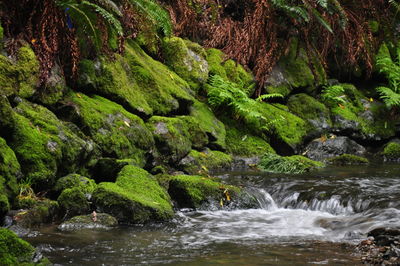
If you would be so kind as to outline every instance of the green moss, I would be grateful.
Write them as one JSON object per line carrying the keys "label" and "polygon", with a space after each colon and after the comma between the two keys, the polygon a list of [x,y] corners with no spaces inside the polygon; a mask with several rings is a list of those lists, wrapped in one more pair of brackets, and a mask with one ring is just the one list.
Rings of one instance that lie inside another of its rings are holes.
{"label": "green moss", "polygon": [[79,85],[83,90],[88,89],[115,101],[123,105],[129,111],[147,116],[154,114],[166,115],[179,109],[184,109],[192,103],[193,99],[192,92],[186,82],[164,65],[148,56],[135,42],[131,41],[125,46],[125,56],[115,54],[115,61],[112,61],[108,58],[102,58],[97,62],[83,61],[81,64],[81,72],[79,80]]}
{"label": "green moss", "polygon": [[105,212],[109,213],[116,217],[121,223],[143,223],[151,221],[164,221],[169,219],[173,216],[172,206],[170,202],[168,194],[160,187],[155,178],[144,170],[134,166],[128,165],[123,168],[119,174],[115,183],[104,182],[99,184],[93,194],[93,200],[96,206]]}
{"label": "green moss", "polygon": [[314,98],[306,94],[300,93],[302,94],[297,94],[290,97],[288,101],[287,105],[290,111],[296,115],[307,121],[314,127],[317,129],[326,129],[332,127],[332,122],[330,118],[330,113],[328,108],[323,104],[318,101]]}
{"label": "green moss", "polygon": [[74,187],[72,188],[67,188],[63,190],[57,200],[60,206],[66,214],[69,217],[77,215],[82,214],[88,213],[90,209],[90,204],[85,194],[83,189],[79,187]]}
{"label": "green moss", "polygon": [[190,111],[190,116],[194,117],[200,128],[203,131],[208,135],[209,146],[215,149],[221,150],[225,150],[226,146],[226,140],[225,142],[226,133],[224,124],[218,120],[210,108],[206,104],[196,100],[193,105]]}
{"label": "green moss", "polygon": [[368,21],[369,28],[370,28],[372,33],[377,33],[379,30],[380,26],[378,21],[374,20],[369,20],[371,21]]}
{"label": "green moss", "polygon": [[179,167],[187,173],[194,175],[207,175],[209,171],[217,170],[226,169],[230,167],[232,162],[232,157],[229,155],[219,151],[206,150],[202,152],[197,151],[193,149],[186,157],[181,160]]}
{"label": "green moss", "polygon": [[285,157],[280,156],[276,154],[266,153],[261,159],[259,163],[258,167],[264,171],[276,173],[290,173],[297,174],[310,171],[324,166],[324,164],[320,162],[314,161],[303,156],[297,155]]}
{"label": "green moss", "polygon": [[94,217],[90,214],[86,215],[76,216],[63,223],[59,226],[58,227],[59,230],[64,231],[74,231],[82,229],[107,228],[109,228],[114,227],[118,225],[118,221],[113,217],[110,215],[103,213],[96,213],[96,219],[97,220],[93,221]]}
{"label": "green moss", "polygon": [[394,142],[389,142],[385,147],[382,153],[386,159],[390,161],[393,160],[395,161],[400,159],[400,143]]}
{"label": "green moss", "polygon": [[34,255],[35,249],[27,242],[21,239],[13,232],[9,230],[4,228],[0,228],[0,263],[3,265],[30,265],[27,263],[32,263],[33,266],[32,260]]}
{"label": "green moss", "polygon": [[226,185],[212,179],[199,176],[180,175],[171,177],[168,191],[171,196],[178,204],[180,208],[202,208],[213,203],[221,208],[228,207],[251,208],[257,205],[255,198],[250,196],[239,188],[231,185]]}
{"label": "green moss", "polygon": [[15,206],[20,209],[24,209],[14,215],[18,225],[27,228],[36,228],[41,225],[46,223],[50,223],[56,220],[59,210],[59,206],[58,202],[44,198],[21,197],[17,197]]}
{"label": "green moss", "polygon": [[284,97],[288,96],[291,92],[291,87],[287,84],[286,83],[282,84],[273,86],[270,85],[265,87],[265,89],[268,94],[272,94],[277,93],[283,95]]}
{"label": "green moss", "polygon": [[[203,57],[205,53],[204,49],[200,46],[195,46],[195,44],[189,45],[189,41],[185,41],[178,37],[173,37],[169,38],[164,38],[162,46],[163,54],[167,65],[190,85],[190,87],[196,91],[207,81],[208,77],[208,65],[207,61]],[[192,50],[191,47],[196,48]]]}
{"label": "green moss", "polygon": [[342,155],[327,159],[327,163],[335,165],[352,165],[369,164],[369,160],[366,158],[350,154],[344,154]]}
{"label": "green moss", "polygon": [[3,39],[4,35],[4,30],[2,26],[0,24],[0,43]]}
{"label": "green moss", "polygon": [[71,172],[76,172],[82,168],[86,162],[90,160],[93,155],[94,151],[93,145],[90,141],[86,141],[78,136],[65,123],[60,121],[54,114],[47,109],[41,106],[23,101],[15,108],[15,126],[14,124],[12,139],[9,144],[14,151],[21,165],[22,172],[25,174],[27,179],[31,180],[33,184],[40,184],[44,186],[42,189],[52,185],[55,179],[56,173]]}
{"label": "green moss", "polygon": [[100,146],[104,157],[114,157],[122,159],[127,158],[134,159],[138,165],[143,166],[146,161],[147,152],[154,146],[154,140],[150,132],[145,125],[142,119],[135,115],[128,112],[121,106],[102,97],[98,96],[89,97],[83,94],[71,94],[69,98],[75,104],[77,109],[74,110],[74,116],[78,117],[81,128]]}
{"label": "green moss", "polygon": [[235,156],[240,156],[249,157],[258,156],[268,152],[275,153],[273,149],[267,141],[258,136],[253,135],[246,127],[245,125],[242,125],[238,122],[226,118],[223,120],[226,127],[226,134],[227,152]]}
{"label": "green moss", "polygon": [[20,165],[14,153],[3,138],[0,137],[0,176],[4,178],[5,190],[0,190],[4,193],[12,197],[16,195],[18,191],[16,178],[20,175]]}
{"label": "green moss", "polygon": [[94,180],[80,175],[78,174],[70,174],[57,180],[54,190],[60,192],[68,188],[74,188],[76,187],[80,189],[83,193],[87,193],[91,194],[94,190],[96,188],[96,184]]}

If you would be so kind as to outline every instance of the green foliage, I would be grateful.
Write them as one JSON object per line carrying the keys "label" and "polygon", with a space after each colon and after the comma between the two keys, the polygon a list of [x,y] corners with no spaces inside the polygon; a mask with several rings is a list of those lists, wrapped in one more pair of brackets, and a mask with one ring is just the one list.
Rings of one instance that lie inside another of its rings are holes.
{"label": "green foliage", "polygon": [[288,157],[283,157],[273,153],[267,153],[263,155],[258,166],[262,170],[275,173],[287,173],[298,174],[310,171],[323,166],[323,163],[314,161],[303,156],[296,155]]}
{"label": "green foliage", "polygon": [[400,48],[398,45],[396,48],[396,57],[394,61],[390,54],[388,47],[384,43],[380,48],[378,53],[376,57],[376,65],[380,73],[384,74],[388,81],[388,87],[382,86],[376,88],[377,92],[379,92],[381,98],[389,109],[396,106],[400,106]]}
{"label": "green foliage", "polygon": [[13,232],[5,228],[0,228],[0,265],[29,265],[32,263],[32,259],[34,254],[35,249],[27,242],[21,239]]}
{"label": "green foliage", "polygon": [[385,147],[383,152],[382,153],[386,159],[387,160],[399,160],[400,158],[400,143],[394,142],[389,142]]}
{"label": "green foliage", "polygon": [[130,0],[131,3],[135,6],[153,22],[153,24],[160,28],[165,36],[170,36],[172,32],[172,24],[169,15],[169,13],[153,0]]}
{"label": "green foliage", "polygon": [[332,106],[345,103],[344,96],[345,98],[345,89],[340,85],[335,85],[327,87],[326,87],[322,90],[321,97],[323,101],[327,104]]}
{"label": "green foliage", "polygon": [[257,99],[257,101],[269,100],[273,98],[284,98],[284,96],[280,93],[268,93],[270,94],[266,94],[260,95]]}
{"label": "green foliage", "polygon": [[366,158],[351,154],[342,154],[342,155],[331,158],[328,158],[326,162],[329,164],[338,165],[352,165],[369,164],[369,160]]}

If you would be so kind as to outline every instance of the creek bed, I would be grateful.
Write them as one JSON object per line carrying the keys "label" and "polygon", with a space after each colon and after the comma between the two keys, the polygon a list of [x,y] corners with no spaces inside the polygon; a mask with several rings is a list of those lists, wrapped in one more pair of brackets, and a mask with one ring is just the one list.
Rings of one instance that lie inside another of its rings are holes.
{"label": "creek bed", "polygon": [[196,212],[183,210],[177,213],[173,221],[164,224],[115,228],[110,230],[82,230],[78,232],[60,232],[54,226],[46,227],[26,238],[54,263],[61,265],[124,265],[147,264],[196,265],[222,264],[241,265],[299,265],[310,264],[349,265],[360,264],[360,260],[354,252],[354,245],[366,237],[367,232],[376,227],[400,227],[400,165],[385,164],[353,167],[328,167],[316,172],[299,175],[274,174],[254,172],[232,172],[219,174],[226,182],[243,186],[256,196],[262,208],[258,209],[226,211],[216,209]]}

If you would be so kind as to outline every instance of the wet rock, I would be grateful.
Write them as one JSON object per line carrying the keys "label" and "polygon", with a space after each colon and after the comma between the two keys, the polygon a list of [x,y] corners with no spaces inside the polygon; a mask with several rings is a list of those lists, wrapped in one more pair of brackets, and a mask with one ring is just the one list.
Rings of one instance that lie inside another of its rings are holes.
{"label": "wet rock", "polygon": [[386,161],[399,162],[400,160],[400,140],[396,139],[397,140],[394,140],[385,145],[383,150],[382,153],[385,162]]}
{"label": "wet rock", "polygon": [[326,161],[326,163],[336,165],[352,165],[369,164],[369,160],[366,158],[354,155],[348,154],[344,154],[335,157],[329,158]]}
{"label": "wet rock", "polygon": [[16,205],[21,209],[12,212],[13,221],[13,225],[19,226],[23,228],[36,228],[43,224],[50,223],[57,219],[59,211],[59,204],[55,201],[47,199],[39,199],[27,196],[21,198],[17,198]]}
{"label": "wet rock", "polygon": [[341,136],[337,137],[333,136],[333,138],[323,139],[322,138],[316,139],[309,143],[305,148],[304,155],[311,159],[320,161],[329,158],[345,154],[351,154],[359,156],[364,156],[367,152],[365,148],[354,141],[347,137]]}
{"label": "wet rock", "polygon": [[118,225],[117,219],[110,215],[105,213],[96,213],[95,215],[91,214],[79,216],[76,216],[63,223],[58,226],[58,229],[62,231],[75,231],[83,229],[107,229]]}
{"label": "wet rock", "polygon": [[400,228],[385,228],[381,227],[383,228],[377,228],[369,232],[368,235],[374,237],[375,241],[376,244],[380,246],[389,246],[393,244],[399,245],[400,243]]}
{"label": "wet rock", "polygon": [[246,170],[255,169],[255,167],[259,164],[260,160],[260,157],[256,156],[257,157],[233,157],[233,161],[231,165],[231,170]]}
{"label": "wet rock", "polygon": [[211,171],[221,171],[224,169],[229,169],[233,158],[229,155],[219,151],[214,151],[207,149],[201,152],[193,150],[185,157],[179,162],[178,167],[186,172],[186,173],[191,174],[207,175]]}

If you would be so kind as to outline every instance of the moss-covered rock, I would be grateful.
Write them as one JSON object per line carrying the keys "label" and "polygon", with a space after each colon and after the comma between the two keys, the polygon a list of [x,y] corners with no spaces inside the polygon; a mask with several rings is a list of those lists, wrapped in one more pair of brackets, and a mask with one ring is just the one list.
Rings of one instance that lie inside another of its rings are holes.
{"label": "moss-covered rock", "polygon": [[285,157],[276,154],[270,153],[266,153],[261,159],[258,165],[259,168],[264,171],[276,173],[291,173],[296,174],[305,172],[313,170],[324,166],[324,164],[320,162],[314,161],[303,156],[297,155]]}
{"label": "moss-covered rock", "polygon": [[57,201],[50,200],[45,198],[38,198],[30,196],[18,196],[15,204],[18,209],[21,209],[13,216],[15,224],[24,228],[36,228],[43,224],[50,223],[56,220],[58,216],[59,210],[59,205]]}
{"label": "moss-covered rock", "polygon": [[49,76],[45,81],[40,90],[37,91],[34,96],[35,100],[47,106],[53,105],[59,101],[67,90],[67,87],[63,72],[61,68],[57,63],[52,68],[50,72]]}
{"label": "moss-covered rock", "polygon": [[254,93],[255,85],[254,78],[252,74],[244,69],[241,65],[232,60],[226,60],[223,52],[217,49],[207,49],[207,60],[209,67],[209,75],[218,75],[225,79],[230,81],[239,85],[248,96],[252,95]]}
{"label": "moss-covered rock", "polygon": [[211,171],[227,169],[231,166],[232,161],[232,157],[229,155],[219,151],[205,150],[201,152],[195,150],[191,150],[189,154],[180,161],[178,167],[182,170],[189,174],[194,175],[207,175]]}
{"label": "moss-covered rock", "polygon": [[313,128],[313,131],[317,131],[318,133],[322,133],[328,130],[332,127],[332,123],[329,110],[326,106],[318,101],[314,98],[304,93],[300,93],[292,96],[288,99],[287,105],[290,111],[296,115],[309,122]]}
{"label": "moss-covered rock", "polygon": [[93,213],[86,215],[76,216],[64,222],[58,226],[58,229],[62,231],[75,231],[85,229],[108,229],[114,227],[118,225],[117,219],[110,215],[105,213],[97,213],[94,215]]}
{"label": "moss-covered rock", "polygon": [[226,133],[227,153],[228,153],[234,156],[247,157],[252,157],[261,155],[268,152],[275,153],[274,149],[270,145],[267,141],[260,137],[253,134],[245,125],[240,122],[224,117],[222,121],[223,121],[226,128]]}
{"label": "moss-covered rock", "polygon": [[66,189],[74,188],[78,188],[83,191],[82,192],[90,194],[93,193],[94,189],[96,188],[96,184],[94,180],[80,175],[78,174],[70,174],[68,175],[63,177],[57,180],[56,185],[55,183],[54,189],[55,191],[60,192]]}
{"label": "moss-covered rock", "polygon": [[0,217],[8,211],[10,206],[9,199],[13,199],[16,195],[18,191],[17,182],[17,177],[20,176],[20,166],[13,151],[8,147],[6,141],[0,137],[0,198]]}
{"label": "moss-covered rock", "polygon": [[0,228],[0,265],[34,265],[32,260],[35,252],[35,249],[27,242],[21,239],[13,232],[9,230],[4,228]]}
{"label": "moss-covered rock", "polygon": [[351,154],[344,154],[342,155],[330,158],[329,158],[325,161],[329,164],[338,165],[352,165],[369,164],[369,160],[366,158]]}
{"label": "moss-covered rock", "polygon": [[65,214],[65,216],[71,217],[72,216],[89,213],[90,209],[90,203],[87,196],[91,194],[85,194],[83,190],[84,189],[82,189],[78,187],[74,187],[72,188],[67,188],[62,191],[60,195],[57,199],[57,201]]}
{"label": "moss-covered rock", "polygon": [[201,86],[207,81],[208,77],[208,64],[206,60],[205,61],[206,54],[205,50],[199,45],[182,39],[178,37],[172,37],[168,38],[164,38],[162,45],[162,49],[165,60],[167,65],[190,85],[193,90],[198,91]]}
{"label": "moss-covered rock", "polygon": [[194,117],[200,128],[203,131],[207,134],[208,138],[208,142],[207,146],[213,149],[225,151],[226,147],[226,140],[225,142],[226,133],[224,124],[219,120],[216,117],[210,108],[206,104],[196,100],[190,110],[190,116]]}
{"label": "moss-covered rock", "polygon": [[59,120],[54,114],[44,107],[21,100],[15,109],[15,122],[11,139],[8,144],[14,151],[21,165],[21,169],[27,179],[31,180],[33,185],[42,185],[42,189],[50,187],[54,182],[57,174],[61,175],[70,172],[77,172],[83,168],[86,163],[90,161],[96,152],[95,146],[91,140],[86,140],[82,133],[75,129],[70,127],[70,125]]}
{"label": "moss-covered rock", "polygon": [[167,67],[159,62],[154,60],[145,53],[135,42],[132,41],[125,45],[125,52],[124,56],[116,54],[114,62],[107,58],[101,58],[96,62],[85,60],[81,62],[79,83],[79,87],[85,91],[93,91],[100,95],[104,96],[123,105],[128,111],[145,116],[149,116],[153,114],[164,115],[175,112],[184,112],[193,102],[193,93],[187,83]]}
{"label": "moss-covered rock", "polygon": [[147,124],[149,128],[153,133],[157,148],[164,157],[171,163],[177,162],[189,153],[192,147],[200,148],[204,146],[208,143],[208,139],[207,135],[200,127],[193,117],[186,116],[178,117],[167,117],[154,116],[148,120]]}
{"label": "moss-covered rock", "polygon": [[145,223],[151,221],[164,221],[170,219],[173,215],[172,206],[168,195],[159,185],[154,177],[144,170],[134,166],[128,165],[123,168],[119,174],[115,183],[107,182],[100,183],[93,193],[93,201],[99,210],[110,214],[117,218],[120,223]]}
{"label": "moss-covered rock", "polygon": [[136,160],[134,159],[121,159],[109,158],[105,157],[107,158],[100,158],[93,167],[91,172],[91,176],[97,181],[95,182],[115,182],[118,174],[124,166],[128,165],[132,165],[139,166]]}
{"label": "moss-covered rock", "polygon": [[69,98],[65,101],[63,115],[69,116],[69,120],[76,122],[86,134],[90,136],[95,143],[100,146],[103,157],[119,158],[120,159],[130,158],[135,160],[139,166],[144,166],[148,156],[154,145],[154,140],[151,133],[147,128],[141,118],[128,112],[120,105],[99,96],[90,97],[78,92],[77,94],[70,94]]}
{"label": "moss-covered rock", "polygon": [[16,95],[24,98],[31,97],[34,93],[39,80],[39,63],[32,49],[28,45],[24,45],[18,50],[17,55],[15,59],[11,59],[4,55],[0,55],[0,95],[10,96],[11,95]]}
{"label": "moss-covered rock", "polygon": [[399,161],[400,159],[400,143],[398,142],[393,142],[395,141],[388,143],[384,148],[382,155],[384,156],[384,160],[387,161]]}
{"label": "moss-covered rock", "polygon": [[256,199],[248,194],[240,188],[230,185],[226,185],[212,179],[199,176],[181,175],[173,176],[170,180],[168,191],[174,201],[176,201],[180,208],[194,208],[198,209],[214,207],[218,206],[222,208],[226,207],[231,208],[252,208],[258,206]]}

